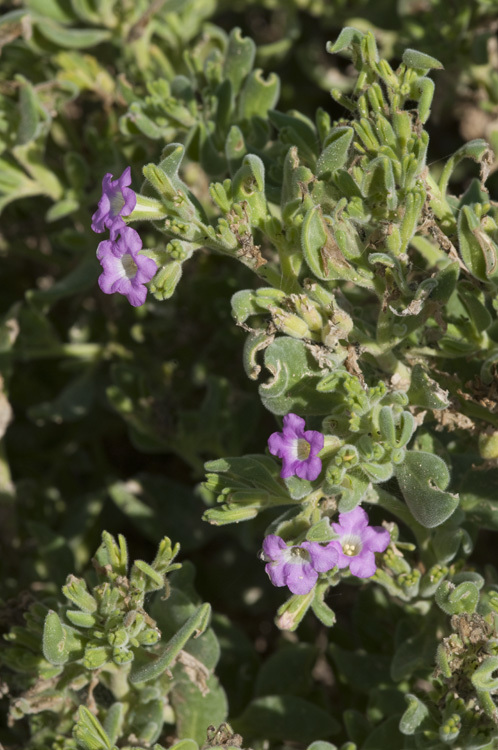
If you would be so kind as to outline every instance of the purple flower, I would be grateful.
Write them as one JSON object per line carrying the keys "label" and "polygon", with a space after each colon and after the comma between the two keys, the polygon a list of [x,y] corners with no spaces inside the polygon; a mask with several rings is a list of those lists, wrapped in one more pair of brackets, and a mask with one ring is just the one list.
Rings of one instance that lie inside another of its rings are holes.
{"label": "purple flower", "polygon": [[339,514],[339,523],[331,523],[332,527],[335,533],[339,535],[339,539],[333,540],[329,544],[334,546],[338,554],[337,566],[341,569],[349,567],[351,574],[360,578],[368,578],[374,575],[376,571],[375,552],[384,552],[390,543],[390,533],[381,527],[368,525],[368,514],[359,506],[349,512]]}
{"label": "purple flower", "polygon": [[293,594],[306,594],[310,592],[318,578],[318,573],[327,572],[337,565],[338,554],[336,549],[329,543],[324,547],[317,542],[304,542],[298,545],[288,547],[283,539],[273,534],[266,537],[263,543],[264,558],[268,561],[265,569],[273,585],[278,587],[287,586]]}
{"label": "purple flower", "polygon": [[280,476],[286,478],[296,475],[301,478],[312,481],[316,479],[320,473],[322,466],[321,460],[317,455],[322,449],[324,445],[324,436],[319,432],[311,430],[305,431],[305,420],[292,412],[283,417],[283,433],[276,432],[271,435],[268,441],[268,445],[270,453],[282,459],[283,464]]}
{"label": "purple flower", "polygon": [[104,177],[102,183],[102,196],[99,202],[97,211],[93,214],[91,227],[94,232],[99,233],[103,233],[107,227],[110,231],[111,239],[115,239],[116,235],[125,224],[121,217],[129,215],[135,207],[137,199],[134,191],[128,187],[131,183],[131,168],[127,167],[119,178],[113,181],[111,173],[107,173]]}
{"label": "purple flower", "polygon": [[105,294],[119,293],[126,296],[131,305],[137,307],[144,303],[147,293],[145,283],[151,280],[157,270],[157,265],[153,259],[139,255],[142,245],[141,238],[135,230],[123,224],[116,239],[107,240],[100,243],[97,250],[97,257],[102,265],[103,271],[98,280],[101,289]]}

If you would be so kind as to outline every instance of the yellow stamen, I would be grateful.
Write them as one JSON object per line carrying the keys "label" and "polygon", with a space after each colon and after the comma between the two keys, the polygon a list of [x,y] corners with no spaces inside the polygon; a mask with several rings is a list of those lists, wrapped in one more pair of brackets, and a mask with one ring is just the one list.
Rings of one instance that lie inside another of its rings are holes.
{"label": "yellow stamen", "polygon": [[297,442],[297,456],[299,460],[305,460],[309,457],[311,448],[310,444],[307,440],[303,439],[299,439]]}
{"label": "yellow stamen", "polygon": [[122,265],[125,271],[127,278],[130,279],[134,278],[137,272],[137,266],[133,258],[129,253],[125,253],[121,259]]}

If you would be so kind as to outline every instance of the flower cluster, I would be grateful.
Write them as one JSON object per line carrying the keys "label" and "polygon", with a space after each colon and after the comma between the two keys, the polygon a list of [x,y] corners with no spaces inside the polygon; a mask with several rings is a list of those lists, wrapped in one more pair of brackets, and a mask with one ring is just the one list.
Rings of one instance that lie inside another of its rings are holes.
{"label": "flower cluster", "polygon": [[146,283],[152,279],[157,270],[157,265],[153,259],[139,255],[142,245],[141,238],[135,230],[126,225],[122,217],[131,214],[136,204],[136,194],[128,187],[131,183],[131,168],[127,167],[118,179],[112,181],[112,174],[108,173],[104,176],[102,184],[102,194],[97,210],[92,217],[91,227],[94,232],[101,233],[109,229],[111,239],[100,242],[97,251],[97,257],[104,271],[97,280],[101,289],[105,294],[119,293],[126,296],[131,305],[137,307],[144,303],[147,293]]}
{"label": "flower cluster", "polygon": [[339,515],[339,523],[333,523],[332,527],[337,537],[323,546],[317,542],[303,542],[299,545],[287,546],[283,539],[273,534],[266,537],[263,543],[264,558],[267,562],[265,569],[274,586],[287,586],[293,594],[307,594],[314,586],[318,578],[318,574],[327,572],[336,567],[343,569],[348,567],[353,576],[361,578],[371,578],[376,572],[375,552],[384,552],[390,543],[390,533],[381,527],[368,525],[368,515],[360,506],[353,510]]}

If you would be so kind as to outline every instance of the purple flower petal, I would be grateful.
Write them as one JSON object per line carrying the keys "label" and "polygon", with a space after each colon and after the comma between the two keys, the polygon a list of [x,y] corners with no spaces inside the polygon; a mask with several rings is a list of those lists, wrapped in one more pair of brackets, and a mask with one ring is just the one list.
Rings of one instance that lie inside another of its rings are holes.
{"label": "purple flower petal", "polygon": [[91,228],[97,233],[101,233],[107,228],[110,230],[111,240],[116,239],[118,233],[125,225],[121,217],[129,215],[133,210],[136,204],[136,193],[128,187],[131,183],[131,168],[127,167],[119,178],[113,181],[111,173],[107,173],[104,177],[102,183],[102,195],[99,201],[97,211],[93,214]]}
{"label": "purple flower petal", "polygon": [[135,278],[135,282],[139,284],[144,284],[151,280],[157,271],[157,263],[152,259],[145,256],[136,256],[135,261],[137,268],[137,272]]}
{"label": "purple flower petal", "polygon": [[265,570],[269,577],[273,585],[277,587],[281,587],[286,585],[286,579],[284,571],[284,565],[277,563],[269,563],[265,566]]}
{"label": "purple flower petal", "polygon": [[127,299],[130,304],[135,307],[138,307],[144,304],[147,294],[147,288],[142,285],[135,285],[131,284],[128,291],[123,292]]}
{"label": "purple flower petal", "polygon": [[310,453],[316,455],[323,449],[324,445],[324,435],[318,431],[312,430],[308,430],[303,433],[304,438],[307,440],[310,445]]}
{"label": "purple flower petal", "polygon": [[130,252],[134,255],[139,252],[142,248],[142,241],[140,236],[137,231],[130,227],[124,225],[119,229],[120,238],[126,247],[126,250]]}
{"label": "purple flower petal", "polygon": [[136,307],[140,306],[145,302],[147,290],[144,284],[151,280],[157,270],[157,266],[154,260],[138,254],[142,246],[142,242],[138,233],[130,227],[122,226],[115,240],[104,241],[99,244],[97,255],[104,271],[99,278],[98,282],[102,291],[107,294],[120,293],[127,297],[130,304]]}
{"label": "purple flower petal", "polygon": [[283,431],[272,433],[268,440],[268,445],[270,453],[282,459],[283,464],[280,476],[285,479],[295,475],[313,482],[319,475],[323,464],[316,454],[324,447],[324,436],[315,430],[305,431],[305,420],[295,414],[289,413],[283,418]]}
{"label": "purple flower petal", "polygon": [[314,569],[310,562],[295,563],[289,562],[283,566],[286,585],[292,593],[301,595],[309,593],[315,584],[318,578],[318,574]]}
{"label": "purple flower petal", "polygon": [[305,541],[301,546],[309,552],[313,568],[318,572],[327,572],[336,566],[338,557],[338,550],[330,543],[325,546],[323,546],[317,542],[309,542]]}
{"label": "purple flower petal", "polygon": [[339,538],[331,542],[338,552],[337,566],[341,569],[348,567],[352,575],[362,578],[368,578],[374,575],[376,569],[376,565],[374,552],[384,552],[390,542],[390,536],[388,531],[378,526],[372,527],[368,526],[368,515],[362,508],[358,507],[352,511],[339,515],[339,523],[330,524]]}
{"label": "purple flower petal", "polygon": [[280,477],[286,479],[297,474],[297,468],[301,463],[298,459],[292,458],[283,457],[283,462],[282,469],[280,473]]}
{"label": "purple flower petal", "polygon": [[332,524],[334,531],[339,534],[348,533],[356,533],[361,534],[361,530],[368,526],[368,516],[365,510],[359,506],[346,513],[339,513],[339,524]]}
{"label": "purple flower petal", "polygon": [[[266,559],[271,561],[264,567],[274,586],[282,586],[287,585],[291,592],[295,594],[306,594],[312,589],[318,578],[318,574],[330,570],[335,566],[338,554],[336,549],[330,544],[323,547],[317,542],[304,542],[289,548],[282,539],[276,535],[268,535],[263,542],[263,551]],[[298,552],[303,549],[305,554]]]}
{"label": "purple flower petal", "polygon": [[276,456],[282,458],[286,455],[289,450],[289,442],[283,434],[278,432],[276,432],[271,434],[268,440],[268,444],[269,450],[271,454]]}
{"label": "purple flower petal", "polygon": [[283,417],[283,429],[284,435],[288,435],[292,438],[299,438],[303,436],[303,432],[305,427],[305,420],[294,413],[290,413]]}
{"label": "purple flower petal", "polygon": [[288,548],[284,540],[276,535],[273,534],[266,536],[263,542],[263,551],[266,558],[272,560],[276,561],[280,559],[282,551],[288,550]]}
{"label": "purple flower petal", "polygon": [[374,552],[384,552],[387,548],[391,540],[389,532],[384,528],[377,526],[369,527],[362,532],[364,547]]}
{"label": "purple flower petal", "polygon": [[376,570],[375,556],[373,552],[366,550],[356,556],[350,558],[350,571],[352,575],[361,578],[369,578],[375,574]]}
{"label": "purple flower petal", "polygon": [[314,481],[320,474],[322,467],[321,459],[315,456],[311,456],[303,461],[299,461],[295,471],[298,477],[311,481]]}
{"label": "purple flower petal", "polygon": [[339,569],[343,569],[349,566],[352,558],[348,555],[344,554],[341,543],[337,540],[334,540],[329,543],[336,550],[337,554],[337,559],[336,564]]}
{"label": "purple flower petal", "polygon": [[100,242],[97,248],[97,258],[100,260],[108,254],[113,252],[114,243],[110,240],[106,240],[101,242]]}

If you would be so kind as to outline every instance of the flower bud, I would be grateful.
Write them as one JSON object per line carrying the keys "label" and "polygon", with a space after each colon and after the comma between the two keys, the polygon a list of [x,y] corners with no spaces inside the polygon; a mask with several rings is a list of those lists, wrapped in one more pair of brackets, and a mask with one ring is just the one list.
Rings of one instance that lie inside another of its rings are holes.
{"label": "flower bud", "polygon": [[307,338],[311,338],[311,331],[303,320],[295,314],[287,313],[279,308],[274,308],[270,311],[272,312],[273,321],[278,329],[284,334],[297,339]]}
{"label": "flower bud", "polygon": [[487,431],[480,434],[478,440],[479,451],[482,458],[488,460],[490,460],[498,458],[498,429],[493,431]]}
{"label": "flower bud", "polygon": [[294,631],[298,626],[307,612],[313,600],[314,594],[314,588],[308,594],[302,595],[294,595],[278,609],[278,615],[274,622],[280,630]]}

